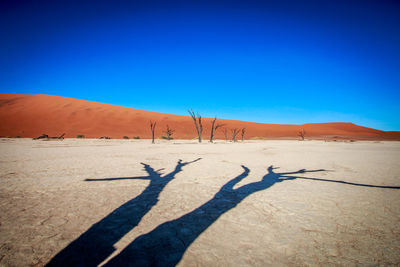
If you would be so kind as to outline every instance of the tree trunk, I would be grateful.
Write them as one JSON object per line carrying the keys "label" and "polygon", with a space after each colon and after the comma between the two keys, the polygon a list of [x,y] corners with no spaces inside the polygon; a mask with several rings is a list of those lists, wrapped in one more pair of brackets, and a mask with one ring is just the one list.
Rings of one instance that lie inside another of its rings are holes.
{"label": "tree trunk", "polygon": [[154,135],[156,134],[154,134],[156,123],[157,122],[152,123],[154,122],[150,121],[150,126],[152,133],[152,144],[155,144],[154,139]]}
{"label": "tree trunk", "polygon": [[200,144],[202,140],[202,134],[203,128],[202,124],[201,117],[198,113],[197,115],[197,119],[193,110],[188,110],[189,113],[194,121],[195,126],[198,136],[198,140]]}

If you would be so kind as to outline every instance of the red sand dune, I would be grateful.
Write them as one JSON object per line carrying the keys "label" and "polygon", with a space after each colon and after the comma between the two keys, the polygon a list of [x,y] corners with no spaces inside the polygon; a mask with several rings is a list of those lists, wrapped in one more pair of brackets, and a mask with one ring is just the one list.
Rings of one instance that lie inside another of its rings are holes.
{"label": "red sand dune", "polygon": [[[191,117],[152,112],[100,103],[50,95],[34,95],[0,94],[0,136],[20,137],[35,137],[44,133],[54,137],[66,132],[66,137],[76,137],[79,133],[89,138],[97,138],[103,136],[109,136],[113,138],[140,136],[140,138],[151,138],[149,120],[157,121],[156,134],[157,139],[163,136],[167,124],[175,131],[173,135],[174,139],[191,139],[196,138],[195,128]],[[355,125],[351,123],[314,123],[299,125],[266,124],[231,120],[218,119],[219,123],[225,124],[230,137],[230,129],[246,127],[246,139],[256,138],[277,139],[295,139],[302,128],[306,131],[306,138],[319,139],[343,139],[366,140],[400,140],[400,132],[387,132]],[[203,139],[209,138],[211,118],[203,118]],[[224,139],[223,128],[217,131],[216,139]]]}

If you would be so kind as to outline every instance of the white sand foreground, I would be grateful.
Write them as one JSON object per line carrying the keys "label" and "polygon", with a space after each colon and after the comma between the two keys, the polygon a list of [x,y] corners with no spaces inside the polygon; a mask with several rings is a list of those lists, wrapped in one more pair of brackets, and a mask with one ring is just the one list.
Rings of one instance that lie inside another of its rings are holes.
{"label": "white sand foreground", "polygon": [[198,144],[193,141],[159,141],[154,146],[147,140],[87,140],[67,139],[63,141],[44,141],[25,139],[0,139],[0,266],[44,266],[51,260],[50,265],[145,265],[215,266],[324,265],[400,265],[400,142],[356,142],[352,143],[313,141],[249,141],[234,143],[219,142]]}

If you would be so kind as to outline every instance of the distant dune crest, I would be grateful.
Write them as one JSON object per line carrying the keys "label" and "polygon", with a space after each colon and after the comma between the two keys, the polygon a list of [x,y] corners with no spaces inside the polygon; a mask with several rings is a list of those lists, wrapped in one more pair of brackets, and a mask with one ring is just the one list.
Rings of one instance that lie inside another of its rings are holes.
{"label": "distant dune crest", "polygon": [[[74,138],[80,134],[88,138],[98,138],[102,136],[108,136],[112,138],[137,137],[148,139],[152,137],[149,124],[150,120],[158,122],[155,131],[156,139],[166,135],[165,133],[167,125],[174,130],[172,138],[177,139],[195,139],[197,134],[191,117],[146,111],[130,108],[58,96],[43,95],[0,94],[0,136],[7,137],[36,137],[45,133],[51,136],[58,136],[64,133],[66,138]],[[224,124],[215,134],[215,138],[225,140],[224,129],[225,127],[230,137],[230,129],[246,127],[245,139],[299,139],[298,132],[304,129],[306,139],[341,140],[400,140],[400,132],[394,131],[387,132],[360,126],[350,123],[309,123],[302,125],[291,125],[267,124],[230,120],[218,119],[218,122]],[[210,137],[212,118],[203,118],[203,124],[204,128],[203,135],[205,141]]]}

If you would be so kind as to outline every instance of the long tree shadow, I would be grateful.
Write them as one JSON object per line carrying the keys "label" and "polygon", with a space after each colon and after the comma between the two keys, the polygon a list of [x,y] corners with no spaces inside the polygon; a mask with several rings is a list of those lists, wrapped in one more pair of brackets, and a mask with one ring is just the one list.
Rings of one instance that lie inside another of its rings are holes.
{"label": "long tree shadow", "polygon": [[219,218],[223,214],[235,207],[243,200],[247,197],[256,192],[264,190],[279,182],[297,179],[308,179],[320,181],[333,182],[355,186],[398,189],[400,188],[396,186],[382,186],[354,183],[336,180],[332,180],[299,176],[295,174],[327,171],[322,169],[316,170],[308,170],[302,169],[295,172],[275,173],[273,166],[269,166],[268,172],[260,181],[251,183],[235,188],[234,187],[242,180],[247,177],[250,171],[248,168],[242,165],[243,173],[228,182],[217,192],[213,198],[201,206],[181,217],[174,220],[163,223],[150,232],[138,237],[119,254],[108,262],[105,266],[174,266],[179,263],[184,253],[197,237]]}
{"label": "long tree shadow", "polygon": [[228,182],[216,193],[214,197],[204,204],[196,209],[177,219],[163,223],[150,232],[138,237],[119,254],[108,262],[105,266],[175,266],[181,259],[186,250],[194,240],[223,214],[236,206],[244,199],[254,193],[268,188],[275,184],[275,183],[298,178],[295,174],[314,172],[321,172],[325,170],[300,170],[295,172],[279,173],[275,173],[273,166],[268,167],[268,172],[260,181],[247,184],[234,189],[235,185],[248,176],[250,170],[246,167],[242,165],[243,173]]}
{"label": "long tree shadow", "polygon": [[400,189],[400,186],[391,186],[379,185],[375,185],[356,183],[339,180],[322,179],[318,178],[300,177],[297,178],[304,179],[305,179],[317,181],[329,182],[345,184],[349,185],[367,187],[377,188],[390,189]]}
{"label": "long tree shadow", "polygon": [[188,162],[183,162],[179,160],[174,170],[168,174],[163,176],[160,172],[162,169],[156,171],[148,164],[141,163],[149,176],[137,177],[105,178],[106,179],[86,179],[86,181],[104,181],[134,179],[139,179],[150,180],[149,184],[141,194],[125,203],[98,222],[92,226],[84,233],[56,255],[46,266],[97,266],[115,251],[114,244],[119,241],[122,237],[138,225],[143,216],[150,211],[152,207],[156,205],[160,193],[170,181],[174,179],[175,175],[181,171],[183,166],[200,160],[201,158]]}

